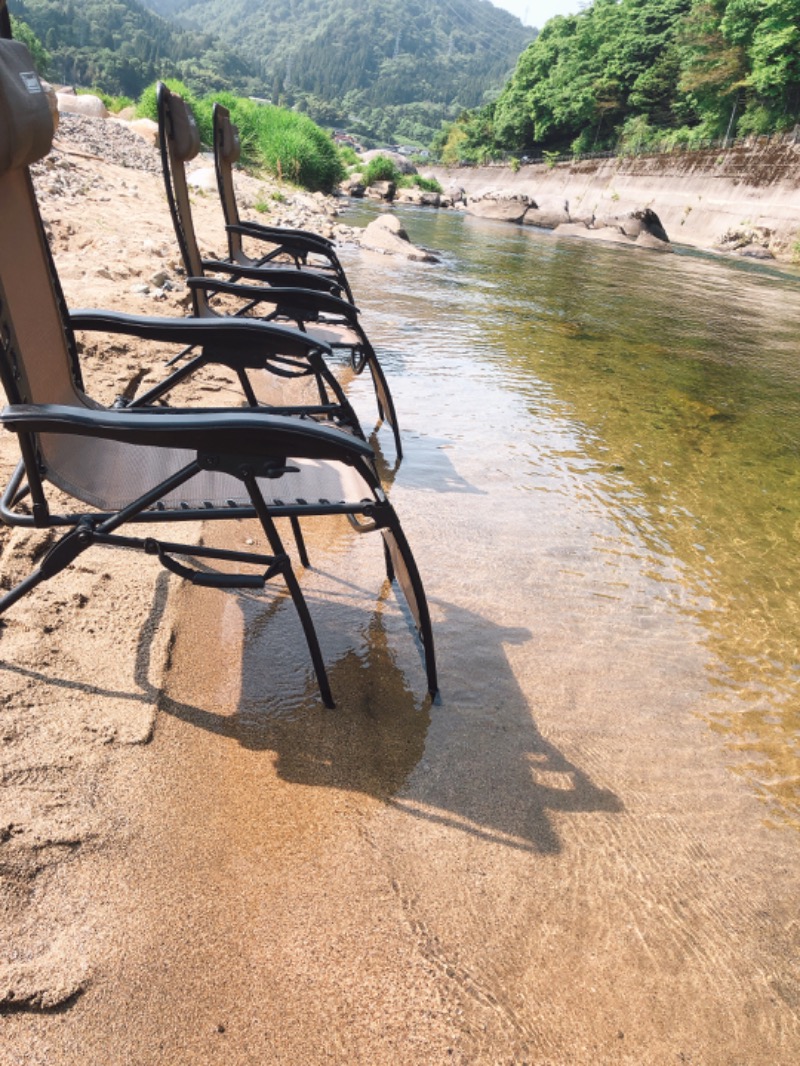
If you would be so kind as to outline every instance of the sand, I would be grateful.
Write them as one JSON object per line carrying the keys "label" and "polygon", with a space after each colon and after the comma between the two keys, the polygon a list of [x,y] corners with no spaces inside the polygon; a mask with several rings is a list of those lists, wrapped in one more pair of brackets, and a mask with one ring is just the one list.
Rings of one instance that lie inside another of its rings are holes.
{"label": "sand", "polygon": [[[0,868],[3,896],[0,941],[0,1063],[5,1064],[434,1064],[735,1064],[787,1066],[800,1058],[797,835],[768,826],[765,811],[726,761],[721,741],[690,714],[699,690],[699,636],[661,615],[621,623],[612,604],[568,598],[569,577],[553,582],[551,558],[569,554],[569,514],[540,518],[541,550],[525,572],[477,569],[442,587],[465,551],[481,558],[478,533],[440,536],[456,526],[458,495],[442,495],[437,519],[410,511],[412,544],[428,565],[442,669],[442,696],[431,705],[400,613],[384,586],[376,544],[320,522],[309,532],[314,570],[303,578],[330,660],[337,711],[322,709],[285,601],[186,588],[145,557],[96,552],[16,606],[0,629]],[[68,304],[178,315],[186,305],[160,180],[155,173],[117,166],[65,142],[54,166],[37,178]],[[107,401],[154,362],[141,345],[127,340],[84,350],[90,392]],[[25,571],[48,537],[0,530],[4,582]],[[202,245],[221,251],[220,218],[214,197],[197,194],[195,210]],[[190,393],[190,402],[235,402],[235,389],[217,373]],[[536,633],[513,590],[523,580],[536,600]],[[13,437],[0,436],[2,476],[15,462]],[[497,504],[488,489],[473,503],[476,523]],[[516,526],[494,526],[498,546],[514,541]],[[162,271],[176,288],[154,294],[151,278]]]}

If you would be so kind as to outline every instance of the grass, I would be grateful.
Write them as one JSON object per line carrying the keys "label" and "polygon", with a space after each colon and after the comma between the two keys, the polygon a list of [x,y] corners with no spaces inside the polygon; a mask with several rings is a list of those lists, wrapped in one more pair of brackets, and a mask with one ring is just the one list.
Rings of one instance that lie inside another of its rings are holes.
{"label": "grass", "polygon": [[[197,122],[203,143],[210,145],[213,141],[213,104],[218,101],[230,110],[232,122],[238,127],[244,162],[267,171],[276,177],[313,191],[332,192],[344,175],[344,167],[338,150],[332,139],[307,116],[270,105],[265,105],[227,93],[196,97],[182,82],[166,80],[167,87],[180,95],[191,109]],[[137,115],[157,120],[157,97],[155,84],[144,90],[137,105]]]}

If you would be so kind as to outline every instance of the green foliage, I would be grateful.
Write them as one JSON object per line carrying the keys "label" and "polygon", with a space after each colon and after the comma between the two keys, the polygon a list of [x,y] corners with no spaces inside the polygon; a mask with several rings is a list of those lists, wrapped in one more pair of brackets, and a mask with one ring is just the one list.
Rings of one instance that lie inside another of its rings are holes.
{"label": "green foliage", "polygon": [[390,158],[380,155],[372,159],[368,164],[363,174],[364,182],[368,186],[380,181],[387,181],[399,184],[403,176],[397,165]]}
{"label": "green foliage", "polygon": [[50,64],[50,56],[45,48],[30,26],[19,18],[12,15],[11,20],[12,33],[15,38],[25,44],[33,59],[37,73],[43,77],[47,75]]}
{"label": "green foliage", "polygon": [[23,20],[43,44],[49,56],[48,76],[57,81],[78,86],[98,86],[111,95],[125,95],[136,98],[146,86],[157,78],[176,77],[185,81],[198,93],[235,86],[240,92],[255,93],[260,83],[257,72],[240,58],[236,50],[223,44],[207,34],[171,25],[137,0],[9,0],[8,6],[16,21]]}
{"label": "green foliage", "polygon": [[800,119],[800,0],[596,0],[577,15],[551,19],[520,57],[513,74],[495,102],[460,117],[437,142],[443,158],[457,147],[460,158],[477,159],[482,153],[570,150],[576,154],[613,147],[632,152],[667,143],[690,145],[704,139],[791,129]]}
{"label": "green foliage", "polygon": [[423,191],[440,193],[444,192],[441,185],[435,178],[426,178],[419,174],[403,175],[397,183],[400,188],[409,188],[416,187]]}
{"label": "green foliage", "polygon": [[341,145],[339,148],[339,153],[342,164],[346,167],[358,166],[361,163],[358,155],[350,145]]}
{"label": "green foliage", "polygon": [[[167,86],[182,97],[192,110],[203,142],[210,145],[213,141],[213,105],[220,101],[230,112],[232,121],[239,129],[243,160],[254,166],[264,168],[277,177],[312,190],[331,192],[345,174],[338,150],[332,139],[305,115],[240,97],[226,92],[196,97],[183,82],[167,79]],[[157,120],[157,87],[154,83],[143,91],[137,106],[137,115]]]}
{"label": "green foliage", "polygon": [[[150,119],[154,121],[158,121],[157,96],[157,82],[144,89],[138,100],[136,107],[137,117]],[[197,109],[197,100],[185,84],[179,80],[167,78],[163,81],[171,91],[181,96],[190,108],[196,113]]]}
{"label": "green foliage", "polygon": [[446,4],[416,0],[210,0],[9,0],[10,9],[31,26],[52,56],[51,74],[55,80],[76,85],[97,85],[109,93],[136,97],[157,78],[180,78],[199,97],[223,90],[266,99],[278,106],[295,108],[327,128],[348,128],[365,142],[427,144],[442,124],[467,107],[474,107],[498,90],[533,33],[511,15],[481,0],[454,0]]}

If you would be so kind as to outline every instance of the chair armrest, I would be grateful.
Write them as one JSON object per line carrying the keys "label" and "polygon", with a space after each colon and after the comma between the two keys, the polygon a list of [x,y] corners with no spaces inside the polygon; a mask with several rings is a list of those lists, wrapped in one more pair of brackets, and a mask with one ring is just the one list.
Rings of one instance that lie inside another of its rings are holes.
{"label": "chair armrest", "polygon": [[238,457],[277,458],[304,458],[353,464],[374,459],[374,453],[368,443],[343,431],[308,420],[249,409],[176,409],[172,408],[96,409],[57,405],[11,405],[0,411],[0,421],[8,430],[18,433],[66,434],[113,440],[129,444],[183,449]]}
{"label": "chair armrest", "polygon": [[273,304],[299,320],[313,320],[321,311],[338,315],[348,323],[355,325],[358,319],[358,309],[348,302],[329,294],[301,289],[251,286],[240,283],[210,278],[196,278],[190,277],[185,280],[190,289],[199,289],[213,293],[222,293],[261,303]]}
{"label": "chair armrest", "polygon": [[322,236],[309,231],[280,227],[274,227],[255,222],[244,220],[237,224],[230,224],[226,226],[226,231],[252,237],[283,245],[290,251],[310,252],[320,254],[326,254],[334,250],[334,242]]}
{"label": "chair armrest", "polygon": [[322,349],[328,355],[331,349],[298,330],[255,319],[233,318],[159,318],[106,310],[80,309],[69,314],[72,329],[135,336],[145,340],[194,346],[199,345],[208,351],[230,350],[243,356],[257,359],[267,354],[305,356],[309,351]]}
{"label": "chair armrest", "polygon": [[202,266],[204,270],[220,273],[225,273],[235,278],[241,277],[250,280],[256,280],[274,287],[295,287],[338,295],[341,291],[341,286],[331,278],[298,268],[269,266],[265,267],[244,265],[229,261],[209,260],[202,260]]}

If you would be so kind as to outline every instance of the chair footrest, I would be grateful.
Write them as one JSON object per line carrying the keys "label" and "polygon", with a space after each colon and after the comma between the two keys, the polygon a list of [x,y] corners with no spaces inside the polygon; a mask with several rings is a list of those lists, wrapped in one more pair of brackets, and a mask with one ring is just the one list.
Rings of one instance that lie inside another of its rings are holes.
{"label": "chair footrest", "polygon": [[156,554],[160,562],[166,569],[196,586],[227,589],[228,588],[246,588],[262,590],[270,579],[283,571],[283,561],[286,557],[273,559],[265,572],[261,574],[204,572],[180,563],[168,554],[163,545],[154,539],[148,538],[145,544],[145,551],[149,554]]}

